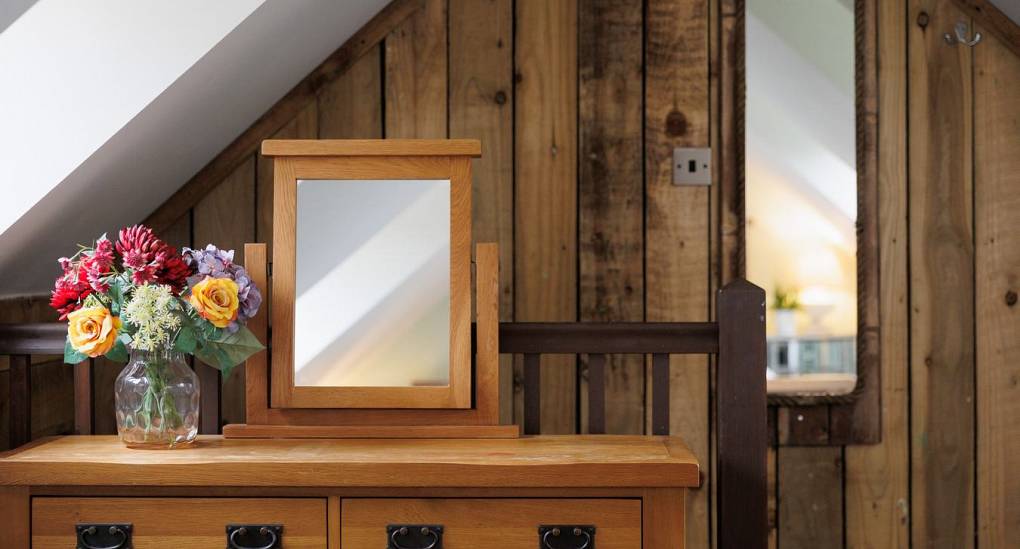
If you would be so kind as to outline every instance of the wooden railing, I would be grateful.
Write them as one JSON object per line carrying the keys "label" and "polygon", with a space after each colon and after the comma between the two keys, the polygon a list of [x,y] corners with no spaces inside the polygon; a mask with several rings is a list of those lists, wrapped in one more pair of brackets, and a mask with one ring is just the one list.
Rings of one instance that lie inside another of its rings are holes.
{"label": "wooden railing", "polygon": [[[541,354],[585,354],[588,358],[588,431],[596,435],[606,431],[605,384],[605,354],[637,354],[651,356],[652,435],[670,435],[670,354],[708,354],[717,356],[715,407],[717,442],[716,476],[718,500],[719,548],[760,547],[766,531],[766,417],[764,291],[746,282],[740,280],[722,289],[717,296],[717,322],[675,323],[500,323],[500,353],[523,355],[524,434],[540,433],[541,413]],[[42,324],[0,325],[0,355],[10,355],[10,444],[12,448],[31,440],[31,355],[63,354],[66,326],[60,323]],[[92,434],[95,423],[91,360],[74,366],[75,386],[75,433]],[[208,389],[213,398],[203,397],[201,415],[214,418],[212,425],[218,425],[218,382]]]}

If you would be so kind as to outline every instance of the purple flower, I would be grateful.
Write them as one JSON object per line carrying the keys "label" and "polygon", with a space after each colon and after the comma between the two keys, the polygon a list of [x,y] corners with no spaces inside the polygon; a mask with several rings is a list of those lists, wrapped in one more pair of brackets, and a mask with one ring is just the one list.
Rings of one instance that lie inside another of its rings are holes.
{"label": "purple flower", "polygon": [[252,281],[243,267],[233,263],[234,250],[221,250],[210,243],[204,250],[183,249],[183,257],[188,266],[194,269],[197,273],[187,280],[189,289],[208,276],[215,278],[227,278],[234,281],[238,287],[238,294],[239,306],[237,318],[226,329],[230,332],[234,332],[249,319],[257,313],[262,301],[261,293]]}

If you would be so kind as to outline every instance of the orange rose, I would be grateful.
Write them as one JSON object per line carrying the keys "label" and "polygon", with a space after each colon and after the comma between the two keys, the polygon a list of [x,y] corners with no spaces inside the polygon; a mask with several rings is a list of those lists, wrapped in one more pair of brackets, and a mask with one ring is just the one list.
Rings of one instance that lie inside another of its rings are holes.
{"label": "orange rose", "polygon": [[208,277],[193,286],[189,301],[199,314],[218,328],[224,328],[237,318],[237,313],[239,305],[237,284],[232,280],[225,278],[217,278]]}
{"label": "orange rose", "polygon": [[67,315],[68,323],[68,335],[71,345],[76,351],[93,358],[103,355],[113,347],[122,324],[119,317],[113,316],[107,308],[102,306],[96,306],[79,309]]}

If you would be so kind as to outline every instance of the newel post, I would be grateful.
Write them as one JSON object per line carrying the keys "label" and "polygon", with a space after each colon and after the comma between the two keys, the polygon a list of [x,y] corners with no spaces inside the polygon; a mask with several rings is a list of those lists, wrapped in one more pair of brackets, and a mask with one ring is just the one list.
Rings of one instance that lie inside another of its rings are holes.
{"label": "newel post", "polygon": [[718,291],[717,318],[719,330],[719,345],[716,400],[718,425],[718,457],[717,472],[719,549],[764,549],[767,545],[767,412],[766,387],[765,293],[762,289],[744,280],[736,280]]}

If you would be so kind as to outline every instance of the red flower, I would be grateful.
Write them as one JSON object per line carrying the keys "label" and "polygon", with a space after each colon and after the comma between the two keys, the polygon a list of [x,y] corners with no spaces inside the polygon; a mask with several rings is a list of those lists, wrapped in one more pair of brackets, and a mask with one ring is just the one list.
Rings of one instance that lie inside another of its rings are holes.
{"label": "red flower", "polygon": [[64,273],[55,280],[55,287],[51,295],[50,305],[60,313],[60,319],[65,320],[68,314],[80,308],[84,299],[90,295],[93,291],[88,279],[88,275],[78,262],[73,261],[62,257],[59,261]]}
{"label": "red flower", "polygon": [[168,245],[156,237],[150,228],[140,225],[121,229],[116,249],[122,255],[125,268],[133,269],[132,278],[135,284],[143,284],[152,282],[169,285],[178,293],[186,287],[186,280],[193,272],[174,247]]}

